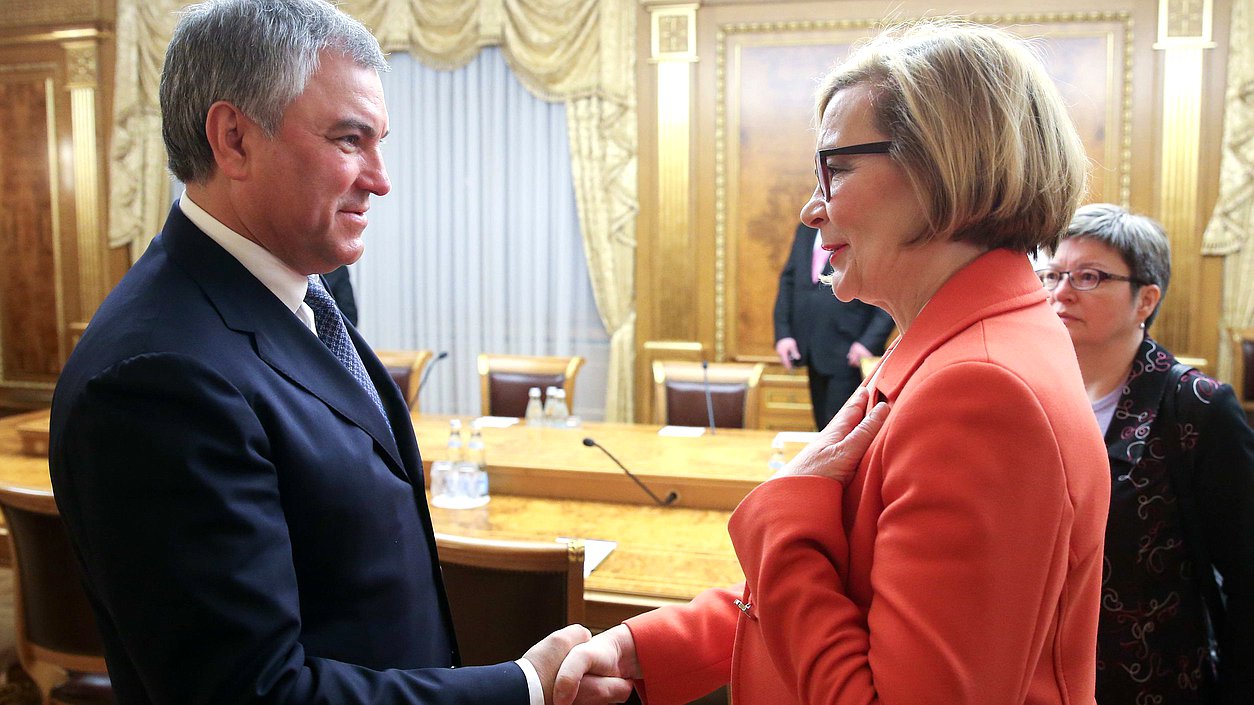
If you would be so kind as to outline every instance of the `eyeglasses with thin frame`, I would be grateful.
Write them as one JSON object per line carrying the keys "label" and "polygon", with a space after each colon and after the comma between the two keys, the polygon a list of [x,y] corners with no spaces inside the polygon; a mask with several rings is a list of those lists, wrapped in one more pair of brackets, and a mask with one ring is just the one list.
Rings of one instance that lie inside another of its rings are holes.
{"label": "eyeglasses with thin frame", "polygon": [[882,154],[889,153],[893,143],[889,141],[880,141],[818,150],[815,157],[815,175],[821,193],[825,202],[830,201],[830,194],[832,178],[831,170],[828,166],[826,161],[827,157],[845,155]]}
{"label": "eyeglasses with thin frame", "polygon": [[1044,288],[1049,291],[1055,290],[1064,278],[1069,278],[1071,287],[1078,291],[1086,291],[1093,290],[1107,280],[1124,281],[1140,285],[1146,283],[1133,277],[1113,274],[1093,268],[1078,268],[1073,270],[1061,271],[1047,268],[1038,270],[1036,272]]}

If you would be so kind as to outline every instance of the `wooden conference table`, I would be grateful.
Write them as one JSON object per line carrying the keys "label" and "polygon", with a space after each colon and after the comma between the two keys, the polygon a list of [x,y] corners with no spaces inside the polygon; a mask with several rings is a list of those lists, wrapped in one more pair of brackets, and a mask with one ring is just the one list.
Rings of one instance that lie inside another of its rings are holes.
{"label": "wooden conference table", "polygon": [[[686,601],[706,587],[735,583],[743,578],[726,531],[728,516],[742,497],[770,474],[767,467],[774,431],[723,430],[696,438],[660,437],[655,425],[589,423],[577,429],[487,428],[483,431],[493,499],[484,507],[465,510],[431,509],[435,530],[456,535],[514,540],[549,541],[559,536],[616,541],[617,546],[586,580],[587,624],[602,629],[652,607]],[[46,459],[48,411],[38,411],[0,419],[0,484],[52,497]],[[414,423],[426,466],[445,457],[450,416],[414,415]],[[660,497],[674,490],[680,497],[671,507],[658,507],[598,449],[582,445],[583,437],[592,437],[613,453]],[[801,446],[789,444],[785,454],[795,453]]]}

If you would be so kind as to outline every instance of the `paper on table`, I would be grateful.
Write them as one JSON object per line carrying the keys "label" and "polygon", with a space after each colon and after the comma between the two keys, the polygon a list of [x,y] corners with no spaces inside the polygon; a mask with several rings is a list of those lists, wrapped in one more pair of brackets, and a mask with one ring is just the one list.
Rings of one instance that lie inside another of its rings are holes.
{"label": "paper on table", "polygon": [[515,425],[519,423],[519,419],[515,417],[483,416],[475,419],[475,423],[481,428],[506,428]]}
{"label": "paper on table", "polygon": [[668,425],[659,429],[658,436],[679,437],[699,437],[703,435],[706,429],[702,427]]}
{"label": "paper on table", "polygon": [[772,442],[787,443],[808,443],[818,436],[818,432],[806,432],[784,431],[776,434]]}
{"label": "paper on table", "polygon": [[[594,570],[617,546],[617,542],[614,541],[582,538],[585,556],[583,573],[586,580]],[[561,543],[568,543],[571,539],[567,537],[559,537],[555,540]]]}

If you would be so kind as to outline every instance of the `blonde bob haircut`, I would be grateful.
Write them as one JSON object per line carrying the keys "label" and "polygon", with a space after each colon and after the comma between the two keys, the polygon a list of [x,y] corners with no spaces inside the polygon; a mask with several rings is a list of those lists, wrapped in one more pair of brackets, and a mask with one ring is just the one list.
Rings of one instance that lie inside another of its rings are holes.
{"label": "blonde bob haircut", "polygon": [[1023,41],[1001,30],[955,20],[930,20],[889,28],[857,50],[823,80],[816,100],[819,125],[829,103],[843,89],[863,84],[870,85],[877,127],[892,140],[890,156],[905,169],[925,212],[929,228],[913,242],[918,243],[940,237],[969,242],[988,249],[1007,248],[1030,253],[1042,246],[1052,248],[1063,234],[1085,191],[1087,161],[1083,145],[1044,66]]}

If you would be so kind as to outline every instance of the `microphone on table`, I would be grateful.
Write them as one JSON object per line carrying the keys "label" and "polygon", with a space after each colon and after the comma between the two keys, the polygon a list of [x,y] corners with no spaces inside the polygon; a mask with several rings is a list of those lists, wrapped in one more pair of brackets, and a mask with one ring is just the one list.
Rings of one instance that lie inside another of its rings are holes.
{"label": "microphone on table", "polygon": [[702,360],[703,378],[703,383],[708,419],[708,423],[711,435],[715,435],[715,424],[711,390],[708,375],[708,361]]}
{"label": "microphone on table", "polygon": [[669,492],[665,499],[661,499],[655,494],[639,479],[630,471],[612,454],[605,448],[598,443],[591,437],[585,437],[582,442],[586,447],[594,447],[598,449],[608,457],[637,485],[659,506],[663,507],[672,505],[678,498],[678,493],[674,491]]}
{"label": "microphone on table", "polygon": [[420,394],[436,364],[449,356],[448,351],[441,351],[425,369],[416,393]]}

